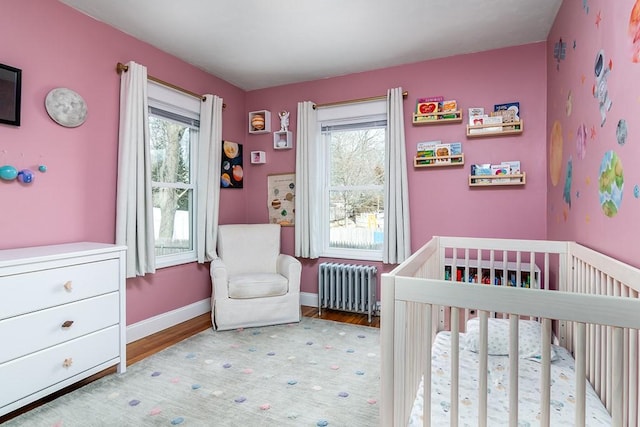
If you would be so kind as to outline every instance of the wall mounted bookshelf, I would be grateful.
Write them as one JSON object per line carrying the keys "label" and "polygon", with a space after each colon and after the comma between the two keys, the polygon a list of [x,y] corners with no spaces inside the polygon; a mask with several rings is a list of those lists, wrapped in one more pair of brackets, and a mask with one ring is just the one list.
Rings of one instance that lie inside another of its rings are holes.
{"label": "wall mounted bookshelf", "polygon": [[[466,136],[469,138],[475,138],[490,137],[522,134],[524,126],[522,119],[521,121],[516,122],[497,124],[473,125],[467,125]],[[492,130],[496,128],[500,128],[500,130]]]}
{"label": "wall mounted bookshelf", "polygon": [[459,154],[457,155],[444,156],[434,157],[426,157],[418,156],[414,157],[414,167],[417,168],[447,167],[458,166],[464,166],[464,154]]}
{"label": "wall mounted bookshelf", "polygon": [[457,111],[441,112],[437,112],[426,114],[413,113],[412,121],[413,125],[431,125],[451,123],[461,123],[463,119],[463,115],[461,110],[455,110]]}
{"label": "wall mounted bookshelf", "polygon": [[509,186],[526,185],[526,174],[523,172],[519,174],[501,175],[469,175],[469,187]]}

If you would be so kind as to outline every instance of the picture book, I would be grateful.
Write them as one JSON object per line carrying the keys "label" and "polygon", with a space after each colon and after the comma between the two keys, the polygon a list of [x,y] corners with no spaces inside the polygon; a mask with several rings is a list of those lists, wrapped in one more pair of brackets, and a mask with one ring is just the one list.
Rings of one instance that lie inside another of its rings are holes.
{"label": "picture book", "polygon": [[469,123],[469,125],[476,125],[479,123],[476,123],[477,118],[481,118],[485,116],[484,108],[482,107],[473,107],[468,109]]}
{"label": "picture book", "polygon": [[451,148],[450,144],[438,144],[435,146],[436,156],[436,163],[451,163]]}
{"label": "picture book", "polygon": [[507,165],[499,164],[501,165],[493,165],[492,163],[491,168],[491,174],[495,176],[505,176],[505,179],[501,178],[492,180],[494,182],[509,182],[510,178],[506,176],[510,174],[510,167]]}
{"label": "picture book", "polygon": [[[491,175],[491,164],[471,164],[471,175],[476,176]],[[471,182],[479,183],[484,182],[486,183],[492,181],[489,179],[476,179]]]}
{"label": "picture book", "polygon": [[462,154],[462,143],[460,142],[451,142],[453,143],[449,143],[450,147],[450,155],[453,156],[461,156],[459,157],[454,157],[451,159],[451,163],[460,163],[463,161]]}
{"label": "picture book", "polygon": [[[502,165],[509,166],[510,174],[513,175],[517,175],[521,174],[521,170],[520,161],[505,161],[501,162]],[[518,182],[521,180],[519,176],[514,178],[509,179],[513,182]]]}
{"label": "picture book", "polygon": [[[513,111],[514,117],[514,122],[519,122],[520,120],[520,116],[521,112],[519,102],[512,102],[508,103],[498,104],[494,105],[494,112],[502,111],[507,110]],[[519,126],[515,126],[516,129],[519,129]]]}
{"label": "picture book", "polygon": [[430,164],[435,163],[436,151],[436,146],[442,143],[440,141],[432,141],[428,142],[419,142],[417,145],[417,151],[416,156],[418,164]]}

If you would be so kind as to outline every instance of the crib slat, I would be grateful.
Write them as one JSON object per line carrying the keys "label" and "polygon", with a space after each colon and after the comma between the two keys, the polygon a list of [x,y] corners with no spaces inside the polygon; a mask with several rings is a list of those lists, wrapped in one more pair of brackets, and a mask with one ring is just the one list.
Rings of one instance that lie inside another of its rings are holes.
{"label": "crib slat", "polygon": [[487,409],[488,401],[487,397],[488,393],[488,312],[484,311],[479,312],[480,326],[480,350],[479,373],[479,402],[478,425],[481,427],[487,427]]}
{"label": "crib slat", "polygon": [[518,365],[518,345],[519,317],[516,315],[510,315],[509,334],[510,334],[509,345],[509,398],[509,425],[512,427],[516,427],[518,424],[518,374],[519,370]]}
{"label": "crib slat", "polygon": [[459,309],[456,307],[452,307],[451,310],[451,378],[450,403],[450,427],[458,427],[459,411],[459,314]]}
{"label": "crib slat", "polygon": [[542,320],[542,358],[541,381],[541,399],[540,403],[541,409],[541,418],[540,422],[542,426],[550,426],[550,406],[551,368],[550,362],[551,342],[551,320],[546,318]]}
{"label": "crib slat", "polygon": [[576,323],[576,348],[574,356],[575,360],[576,395],[576,402],[575,421],[574,425],[579,426],[585,425],[586,385],[585,379],[586,365],[585,355],[586,351],[586,329],[584,323]]}
{"label": "crib slat", "polygon": [[611,392],[612,396],[612,426],[623,426],[623,420],[622,388],[623,384],[623,357],[622,353],[623,341],[623,328],[615,327],[613,330],[613,347],[612,363],[613,367],[612,372],[612,388]]}
{"label": "crib slat", "polygon": [[432,304],[425,304],[424,308],[425,324],[425,330],[427,335],[424,340],[425,344],[424,362],[423,385],[423,425],[426,427],[431,427],[431,374],[432,368],[431,364],[432,360],[432,341],[431,337],[432,325]]}

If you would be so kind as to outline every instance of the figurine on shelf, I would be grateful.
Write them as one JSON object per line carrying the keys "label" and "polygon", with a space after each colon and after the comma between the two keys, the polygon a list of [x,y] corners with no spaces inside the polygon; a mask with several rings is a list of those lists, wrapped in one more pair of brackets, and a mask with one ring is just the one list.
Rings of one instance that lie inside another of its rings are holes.
{"label": "figurine on shelf", "polygon": [[279,114],[281,125],[280,131],[287,131],[288,129],[289,121],[289,117],[290,113],[286,111],[282,110]]}

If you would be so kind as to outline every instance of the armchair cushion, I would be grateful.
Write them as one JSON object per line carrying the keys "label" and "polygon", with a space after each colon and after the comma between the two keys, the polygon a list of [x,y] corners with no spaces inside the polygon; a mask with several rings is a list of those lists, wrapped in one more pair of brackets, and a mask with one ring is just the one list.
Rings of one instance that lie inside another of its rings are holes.
{"label": "armchair cushion", "polygon": [[228,288],[229,298],[259,298],[286,295],[288,288],[288,281],[283,275],[272,273],[250,273],[248,274],[237,274],[229,278]]}

